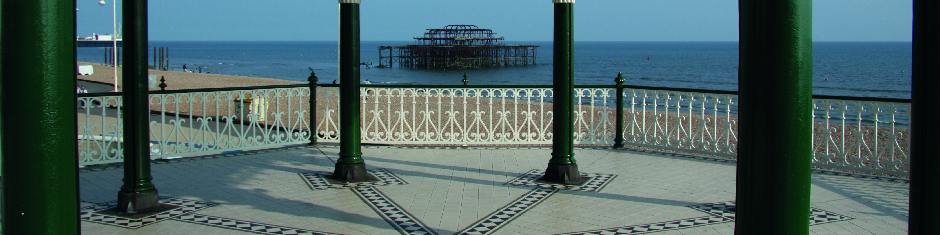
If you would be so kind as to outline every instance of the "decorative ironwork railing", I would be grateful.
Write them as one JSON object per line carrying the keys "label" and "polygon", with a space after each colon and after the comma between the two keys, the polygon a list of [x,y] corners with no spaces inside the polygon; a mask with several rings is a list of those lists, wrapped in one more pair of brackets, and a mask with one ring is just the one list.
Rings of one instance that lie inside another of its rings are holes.
{"label": "decorative ironwork railing", "polygon": [[[229,89],[208,89],[168,91],[153,91],[149,97],[151,158],[156,159],[205,154],[305,143],[310,140],[309,106],[309,88],[303,86],[284,86],[248,87]],[[78,130],[79,160],[81,165],[101,164],[123,161],[122,145],[121,98],[118,93],[79,94],[79,125]]]}
{"label": "decorative ironwork railing", "polygon": [[814,128],[813,145],[815,154],[813,162],[815,166],[857,171],[903,175],[909,175],[908,160],[910,149],[909,121],[910,115],[910,101],[897,99],[859,98],[820,96],[814,96]]}
{"label": "decorative ironwork railing", "polygon": [[[310,111],[310,90],[307,84],[298,85],[166,91],[153,91],[150,97],[152,158],[157,159],[314,142],[338,142],[340,124],[337,85],[323,85],[316,89],[316,110]],[[551,145],[553,136],[553,94],[551,86],[437,86],[363,85],[360,91],[362,143],[435,145]],[[624,145],[732,157],[737,156],[737,92],[628,86],[576,86],[574,101],[574,142],[579,145],[615,145],[618,141],[618,115],[622,121],[620,134]],[[907,175],[909,100],[815,96],[814,166],[900,175]],[[79,131],[80,161],[83,165],[121,162],[120,93],[79,94]],[[313,137],[310,131],[311,124],[315,127]]]}

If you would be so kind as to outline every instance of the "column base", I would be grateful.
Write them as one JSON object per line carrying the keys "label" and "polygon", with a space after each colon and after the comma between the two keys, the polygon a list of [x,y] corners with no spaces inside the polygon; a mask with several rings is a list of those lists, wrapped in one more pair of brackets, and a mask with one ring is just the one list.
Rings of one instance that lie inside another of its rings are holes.
{"label": "column base", "polygon": [[558,183],[572,185],[580,185],[586,182],[590,178],[582,177],[581,176],[576,163],[566,164],[555,164],[549,163],[547,168],[543,177],[539,178],[538,181],[548,182],[553,183]]}
{"label": "column base", "polygon": [[360,163],[336,163],[334,172],[330,179],[333,181],[343,182],[344,183],[361,182],[378,181],[379,179],[373,176],[366,171],[365,164],[364,162]]}
{"label": "column base", "polygon": [[160,204],[158,199],[159,197],[156,189],[152,189],[138,192],[130,192],[118,191],[118,203],[116,208],[110,209],[104,214],[109,214],[126,217],[139,217],[157,213],[176,208],[176,206]]}

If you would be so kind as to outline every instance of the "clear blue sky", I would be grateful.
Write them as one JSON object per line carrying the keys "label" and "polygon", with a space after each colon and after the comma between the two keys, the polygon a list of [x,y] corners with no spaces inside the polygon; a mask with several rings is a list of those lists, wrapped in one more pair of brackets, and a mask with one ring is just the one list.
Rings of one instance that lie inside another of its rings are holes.
{"label": "clear blue sky", "polygon": [[[149,4],[150,40],[208,41],[212,40],[243,41],[333,41],[337,39],[338,0],[283,0],[269,1],[247,0],[151,0]],[[738,41],[738,0],[680,0],[658,1],[634,0],[582,0],[575,2],[575,41]],[[472,24],[491,29],[509,41],[550,41],[552,37],[553,15],[551,0],[487,0],[465,1],[441,0],[361,0],[361,40],[366,41],[409,41],[429,28],[440,28],[449,24]],[[814,41],[911,41],[912,1],[886,0],[814,0]],[[106,6],[100,6],[97,0],[77,0],[78,36],[89,36],[93,33],[108,34],[112,31],[112,0],[106,0]],[[118,0],[118,23],[120,24],[121,4]]]}

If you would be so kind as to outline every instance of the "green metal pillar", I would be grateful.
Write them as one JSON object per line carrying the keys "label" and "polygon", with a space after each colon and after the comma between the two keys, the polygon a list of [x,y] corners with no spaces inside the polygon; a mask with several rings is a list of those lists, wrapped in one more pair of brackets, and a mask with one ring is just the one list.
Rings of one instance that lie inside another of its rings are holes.
{"label": "green metal pillar", "polygon": [[118,204],[116,211],[129,214],[152,212],[161,208],[158,202],[158,193],[152,182],[150,163],[149,134],[149,113],[147,55],[148,41],[147,0],[123,1],[123,24],[126,34],[123,41],[124,52],[123,71],[123,89],[122,99],[124,116],[123,123],[124,157],[124,174],[123,183],[118,194]]}
{"label": "green metal pillar", "polygon": [[940,38],[940,3],[935,1],[915,0],[913,4],[913,61],[911,119],[910,169],[909,234],[934,234],[940,230],[940,216],[937,212],[940,208],[940,174],[936,174],[940,166],[940,155],[933,147],[940,143],[940,139],[936,136],[940,131],[940,124],[933,121],[940,115],[940,95],[937,91],[940,87],[940,46],[936,43]]}
{"label": "green metal pillar", "polygon": [[573,54],[573,8],[574,0],[553,0],[554,8],[554,36],[553,49],[554,53],[553,76],[553,95],[554,99],[553,106],[554,110],[553,117],[553,152],[544,176],[541,180],[552,182],[570,184],[578,184],[583,183],[573,152],[573,123],[574,119],[573,106],[574,89]]}
{"label": "green metal pillar", "polygon": [[618,73],[618,76],[614,79],[617,87],[616,92],[617,92],[616,97],[616,124],[615,143],[613,148],[623,148],[624,136],[623,138],[624,126],[624,97],[623,93],[624,89],[623,85],[625,80],[621,73]]}
{"label": "green metal pillar", "polygon": [[317,88],[318,78],[315,74],[315,72],[311,71],[311,74],[308,78],[310,93],[309,104],[308,102],[310,112],[309,113],[309,129],[310,133],[308,146],[318,146],[317,133],[317,124],[316,120],[317,114],[317,99]]}
{"label": "green metal pillar", "polygon": [[812,145],[812,71],[813,67],[812,44],[812,0],[786,0],[776,1],[754,0],[739,0],[740,23],[739,96],[739,138],[737,171],[736,234],[809,234]]}
{"label": "green metal pillar", "polygon": [[0,16],[0,27],[3,37],[0,41],[0,58],[7,69],[2,71],[2,98],[2,136],[6,137],[2,144],[2,195],[2,234],[80,234],[78,179],[75,78],[76,69],[75,56],[75,1],[58,0],[54,1],[23,1],[3,0]]}
{"label": "green metal pillar", "polygon": [[340,110],[339,117],[341,121],[340,132],[340,146],[339,157],[332,178],[336,180],[349,182],[368,181],[369,177],[365,168],[365,163],[361,156],[360,117],[360,88],[359,84],[360,76],[360,21],[359,12],[360,0],[339,0],[339,69],[340,91]]}

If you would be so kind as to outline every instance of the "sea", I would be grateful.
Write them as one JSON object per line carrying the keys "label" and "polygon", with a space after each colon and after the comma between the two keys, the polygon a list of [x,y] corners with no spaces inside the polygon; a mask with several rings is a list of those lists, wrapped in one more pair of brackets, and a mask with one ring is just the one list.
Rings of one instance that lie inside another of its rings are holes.
{"label": "sea", "polygon": [[[574,43],[574,72],[576,85],[613,85],[618,73],[623,73],[627,85],[733,91],[738,89],[738,42],[601,42],[579,41]],[[338,73],[337,56],[337,43],[332,41],[283,42],[208,41],[151,41],[148,46],[168,48],[168,60],[171,71],[182,71],[184,63],[190,71],[201,69],[205,73],[271,78],[306,82],[311,69],[316,72],[320,83],[328,84],[337,79]],[[815,42],[813,46],[814,56],[813,94],[820,95],[910,99],[911,89],[912,43],[908,42]],[[537,45],[537,60],[534,65],[507,67],[471,69],[418,69],[400,68],[395,65],[391,68],[375,68],[380,64],[378,47],[409,45],[413,41],[362,41],[360,45],[360,61],[372,66],[361,66],[361,81],[369,80],[373,84],[450,85],[460,85],[466,72],[471,85],[552,85],[552,41],[513,41],[505,44]],[[106,48],[78,48],[77,60],[83,62],[104,63]],[[153,65],[153,49],[149,49],[149,59]]]}

